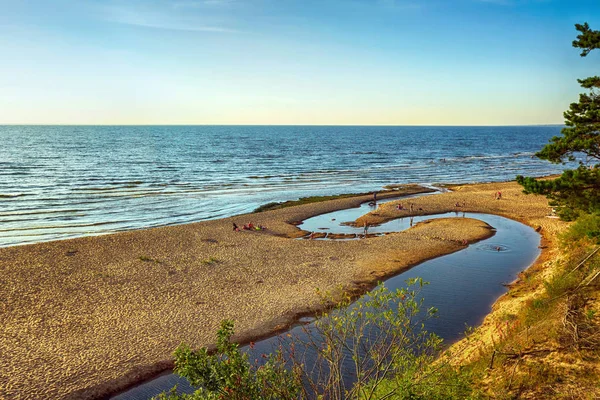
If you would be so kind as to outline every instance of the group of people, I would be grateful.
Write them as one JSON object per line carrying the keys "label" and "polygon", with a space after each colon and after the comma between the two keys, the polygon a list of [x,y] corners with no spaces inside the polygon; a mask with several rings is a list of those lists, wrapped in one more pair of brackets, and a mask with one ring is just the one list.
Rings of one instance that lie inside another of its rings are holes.
{"label": "group of people", "polygon": [[[242,226],[241,230],[258,231],[266,230],[266,227],[265,227],[261,225],[255,225],[250,222],[249,223]],[[240,231],[240,229],[234,221],[233,223],[233,231],[238,232]]]}
{"label": "group of people", "polygon": [[[405,210],[407,210],[411,212],[412,213],[415,209],[415,207],[413,203],[409,203],[409,204],[408,208],[403,205],[401,203],[396,206],[396,209],[400,211]],[[419,211],[423,211],[423,208],[420,207],[416,210]]]}

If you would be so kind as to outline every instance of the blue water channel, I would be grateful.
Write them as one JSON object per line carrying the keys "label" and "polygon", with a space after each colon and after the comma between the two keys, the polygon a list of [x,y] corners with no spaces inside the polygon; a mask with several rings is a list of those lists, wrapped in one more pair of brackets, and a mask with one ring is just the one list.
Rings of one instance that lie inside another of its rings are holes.
{"label": "blue water channel", "polygon": [[[459,340],[467,327],[478,325],[491,310],[492,304],[508,289],[503,285],[516,279],[518,273],[529,267],[539,255],[540,236],[531,228],[518,222],[502,217],[488,214],[462,213],[447,213],[443,214],[415,218],[413,224],[421,220],[444,217],[459,218],[465,217],[474,218],[486,222],[496,230],[495,235],[460,251],[424,262],[385,281],[385,286],[390,289],[402,288],[406,286],[406,280],[415,277],[420,277],[430,283],[420,292],[424,299],[424,308],[435,307],[439,311],[437,317],[426,321],[425,329],[438,335],[448,342]],[[176,385],[179,391],[189,393],[193,391],[186,380],[173,374],[165,374],[114,397],[119,400],[131,400],[148,399]],[[360,207],[322,215],[306,220],[300,228],[311,231],[326,228],[333,233],[351,233],[349,229],[360,229],[338,224],[342,222],[352,221],[369,210],[367,203]],[[270,352],[284,340],[287,334],[304,335],[305,327],[300,324],[284,334],[257,342],[250,358]],[[409,217],[390,221],[368,231],[374,233],[380,233],[404,230],[410,226]],[[303,322],[310,323],[310,319]]]}

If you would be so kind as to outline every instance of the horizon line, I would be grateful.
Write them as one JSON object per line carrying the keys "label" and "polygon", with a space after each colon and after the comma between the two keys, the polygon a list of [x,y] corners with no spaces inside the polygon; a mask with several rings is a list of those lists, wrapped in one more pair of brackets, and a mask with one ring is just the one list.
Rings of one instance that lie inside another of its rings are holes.
{"label": "horizon line", "polygon": [[123,126],[139,127],[146,126],[178,127],[187,126],[255,126],[276,126],[274,127],[285,126],[296,127],[300,126],[313,127],[356,127],[515,127],[538,126],[565,126],[564,123],[515,124],[492,124],[488,125],[482,124],[429,124],[408,124],[404,125],[400,124],[61,124],[63,123],[50,124],[42,123],[38,124],[16,123],[0,123],[0,126],[81,126],[90,127],[94,126],[99,127],[104,126],[108,127]]}

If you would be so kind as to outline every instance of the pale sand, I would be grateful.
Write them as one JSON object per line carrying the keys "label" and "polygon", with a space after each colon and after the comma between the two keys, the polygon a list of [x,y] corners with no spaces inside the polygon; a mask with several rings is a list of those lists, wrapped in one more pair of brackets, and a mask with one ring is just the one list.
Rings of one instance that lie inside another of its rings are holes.
{"label": "pale sand", "polygon": [[[169,366],[172,351],[182,341],[197,347],[211,344],[220,321],[225,318],[236,320],[237,340],[245,341],[284,328],[300,314],[313,311],[321,304],[314,289],[365,291],[377,281],[424,260],[462,249],[461,240],[476,241],[492,235],[489,227],[480,221],[469,219],[436,220],[401,233],[355,241],[314,241],[289,239],[298,235],[298,229],[288,223],[338,209],[355,206],[371,197],[363,197],[329,201],[255,214],[199,223],[0,249],[0,398],[36,399],[43,398],[94,398],[111,393]],[[545,198],[522,195],[516,183],[464,186],[455,192],[409,200],[428,212],[453,211],[455,201],[466,201],[465,210],[501,214],[543,228],[542,233],[550,232],[558,222],[543,217],[549,212]],[[268,232],[232,232],[232,220],[241,225],[250,221],[267,226]],[[393,206],[383,205],[375,218],[394,212]],[[492,193],[502,189],[504,200],[495,201]],[[219,261],[206,263],[212,257]]]}

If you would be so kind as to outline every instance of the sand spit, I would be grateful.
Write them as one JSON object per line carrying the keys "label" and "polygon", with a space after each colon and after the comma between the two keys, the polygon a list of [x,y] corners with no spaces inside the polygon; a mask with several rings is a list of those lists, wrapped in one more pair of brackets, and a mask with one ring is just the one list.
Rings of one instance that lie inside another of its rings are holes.
{"label": "sand spit", "polygon": [[[443,219],[421,224],[405,232],[355,241],[326,241],[292,240],[300,232],[292,223],[318,214],[355,206],[370,198],[363,196],[306,205],[212,221],[0,249],[0,398],[21,399],[58,398],[84,399],[104,397],[168,367],[172,351],[181,341],[196,346],[210,345],[220,321],[225,318],[235,319],[239,340],[249,340],[282,329],[298,315],[314,310],[320,304],[315,289],[365,291],[377,281],[422,261],[464,248],[463,239],[472,242],[492,235],[489,226],[474,219]],[[428,213],[454,211],[456,202],[465,202],[461,210],[501,214],[542,228],[542,233],[551,232],[556,221],[545,218],[549,211],[545,198],[522,195],[515,183],[457,186],[454,192],[409,200]],[[240,225],[251,222],[269,227],[265,232],[232,232],[232,221]],[[396,210],[393,204],[381,206],[370,218],[391,218]],[[503,200],[495,200],[493,192],[502,190]],[[408,192],[418,191],[414,186]]]}
{"label": "sand spit", "polygon": [[[526,271],[520,274],[517,280],[510,285],[510,292],[499,298],[494,305],[492,311],[470,337],[454,344],[451,348],[455,363],[466,363],[479,358],[482,346],[491,346],[499,337],[498,326],[503,317],[511,313],[516,313],[526,305],[527,301],[541,294],[544,290],[543,282],[552,276],[560,265],[556,260],[560,260],[563,256],[558,243],[558,236],[570,225],[555,217],[545,198],[541,196],[523,195],[521,186],[513,182],[497,184],[484,184],[453,186],[447,186],[452,192],[441,195],[384,204],[376,210],[358,219],[355,224],[378,223],[400,216],[406,215],[407,211],[398,210],[397,205],[402,204],[403,208],[412,203],[414,212],[421,215],[452,211],[463,212],[480,212],[499,215],[519,221],[532,227],[542,235],[541,245],[542,251],[535,263]],[[497,200],[499,191],[502,196]],[[471,218],[477,218],[471,214]]]}

